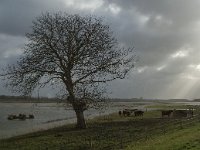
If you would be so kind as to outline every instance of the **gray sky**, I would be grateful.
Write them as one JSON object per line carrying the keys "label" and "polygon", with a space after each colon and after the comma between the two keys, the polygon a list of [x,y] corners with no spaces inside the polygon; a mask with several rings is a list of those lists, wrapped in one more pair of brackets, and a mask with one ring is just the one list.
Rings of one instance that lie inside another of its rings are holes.
{"label": "gray sky", "polygon": [[[30,31],[33,19],[42,13],[48,11],[53,12],[60,11],[64,11],[71,14],[77,13],[85,15],[92,14],[96,16],[103,16],[106,23],[110,25],[120,43],[129,47],[135,46],[136,52],[140,59],[135,68],[129,75],[126,80],[122,80],[113,82],[109,85],[109,91],[112,97],[129,98],[137,97],[152,98],[200,98],[200,24],[200,1],[196,0],[187,1],[179,0],[167,0],[165,1],[159,0],[75,0],[19,0],[15,1],[11,0],[0,0],[0,66],[1,68],[7,64],[11,64],[15,62],[22,52],[22,49],[26,41],[25,34]],[[2,86],[2,81],[0,81],[0,95],[5,94],[12,94]],[[50,89],[46,89],[41,92],[41,95],[48,96],[52,96]]]}

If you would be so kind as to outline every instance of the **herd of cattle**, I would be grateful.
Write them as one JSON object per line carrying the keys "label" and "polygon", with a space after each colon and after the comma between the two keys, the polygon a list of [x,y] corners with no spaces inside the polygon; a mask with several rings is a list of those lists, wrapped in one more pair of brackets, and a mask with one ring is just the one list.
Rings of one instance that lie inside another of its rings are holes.
{"label": "herd of cattle", "polygon": [[144,111],[136,109],[124,109],[123,111],[119,111],[119,115],[122,116],[122,115],[125,116],[130,116],[134,113],[135,116],[143,116],[144,112]]}
{"label": "herd of cattle", "polygon": [[[172,117],[176,118],[181,117],[193,117],[194,112],[193,114],[194,109],[176,109],[172,110],[159,110],[161,111],[161,115],[162,119],[164,117],[169,117],[167,118]],[[136,109],[123,109],[125,110],[121,111],[118,112],[120,116],[126,116],[128,117],[134,114],[134,116],[143,116],[144,112],[144,111]]]}
{"label": "herd of cattle", "polygon": [[172,117],[176,118],[181,117],[193,117],[194,113],[194,109],[175,109],[173,110],[162,110],[161,112],[161,116],[163,117],[167,116],[165,117]]}

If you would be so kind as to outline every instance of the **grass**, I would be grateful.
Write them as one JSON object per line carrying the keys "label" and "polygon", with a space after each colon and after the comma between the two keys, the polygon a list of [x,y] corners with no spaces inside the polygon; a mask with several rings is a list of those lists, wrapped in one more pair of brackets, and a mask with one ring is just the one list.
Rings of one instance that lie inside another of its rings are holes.
{"label": "grass", "polygon": [[68,125],[61,127],[48,130],[11,138],[3,140],[0,140],[0,150],[38,150],[94,150],[92,149],[99,150],[108,150],[127,149],[129,150],[134,149],[168,149],[184,149],[184,147],[199,148],[200,136],[200,123],[197,121],[188,121],[185,119],[170,119],[166,118],[164,119],[160,118],[160,111],[149,111],[144,114],[143,118],[139,117],[121,117],[115,113],[108,116],[103,116],[87,121],[88,128],[84,130],[76,130],[73,124]]}
{"label": "grass", "polygon": [[145,141],[144,140],[142,145],[141,142],[136,144],[134,143],[129,145],[127,149],[130,150],[136,149],[137,150],[187,150],[185,149],[199,150],[200,148],[200,125],[199,123],[194,126],[180,130],[176,130],[178,131],[171,133],[173,132],[166,133],[165,135],[161,135],[156,137],[152,137],[152,138]]}

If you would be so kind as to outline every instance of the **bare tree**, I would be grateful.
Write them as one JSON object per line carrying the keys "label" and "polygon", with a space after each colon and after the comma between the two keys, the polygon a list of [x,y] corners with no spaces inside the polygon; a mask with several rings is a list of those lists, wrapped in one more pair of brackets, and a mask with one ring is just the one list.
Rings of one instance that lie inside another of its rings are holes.
{"label": "bare tree", "polygon": [[123,79],[134,65],[135,56],[134,53],[134,48],[121,48],[110,30],[109,26],[104,24],[103,20],[100,18],[89,16],[84,17],[77,15],[70,15],[63,13],[46,13],[36,18],[33,22],[32,31],[26,35],[29,41],[25,46],[24,52],[15,65],[8,65],[4,70],[3,76],[6,78],[7,84],[15,92],[19,92],[25,95],[30,94],[37,86],[44,86],[51,82],[64,87],[65,93],[68,95],[67,100],[72,106],[76,114],[77,120],[77,128],[86,128],[86,126],[83,112],[89,106],[93,103],[100,100],[104,92],[102,86],[108,81],[112,81],[116,79]]}

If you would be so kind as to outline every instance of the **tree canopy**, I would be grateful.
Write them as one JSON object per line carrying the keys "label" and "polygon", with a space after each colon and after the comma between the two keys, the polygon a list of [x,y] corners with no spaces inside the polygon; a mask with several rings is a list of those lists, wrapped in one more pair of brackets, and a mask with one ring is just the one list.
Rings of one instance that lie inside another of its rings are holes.
{"label": "tree canopy", "polygon": [[28,42],[25,46],[24,52],[15,65],[8,65],[5,69],[3,75],[6,78],[7,84],[13,91],[21,93],[25,95],[30,94],[36,87],[48,85],[50,83],[60,85],[64,90],[66,95],[68,95],[67,101],[72,105],[77,115],[77,125],[84,128],[85,124],[83,123],[84,117],[81,124],[80,114],[80,113],[84,111],[85,107],[100,99],[104,91],[102,85],[109,81],[112,81],[116,79],[123,79],[134,66],[135,60],[134,48],[122,48],[114,36],[109,26],[105,24],[102,18],[90,16],[71,15],[64,13],[45,13],[38,17],[33,21],[32,30],[31,32],[26,34]]}

